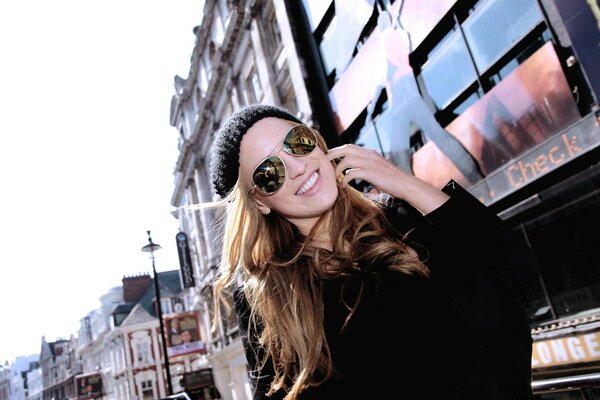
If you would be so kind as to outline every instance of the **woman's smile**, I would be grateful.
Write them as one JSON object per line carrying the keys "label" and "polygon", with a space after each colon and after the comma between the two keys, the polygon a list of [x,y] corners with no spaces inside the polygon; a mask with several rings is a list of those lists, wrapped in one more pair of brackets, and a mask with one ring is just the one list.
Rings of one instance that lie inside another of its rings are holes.
{"label": "woman's smile", "polygon": [[319,170],[316,170],[310,177],[295,194],[299,196],[306,195],[309,196],[317,191],[320,185],[319,176]]}

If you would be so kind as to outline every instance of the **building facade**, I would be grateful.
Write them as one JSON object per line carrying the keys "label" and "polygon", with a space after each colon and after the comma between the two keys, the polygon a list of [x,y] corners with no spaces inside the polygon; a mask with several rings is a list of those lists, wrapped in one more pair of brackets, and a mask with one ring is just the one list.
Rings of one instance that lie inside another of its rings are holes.
{"label": "building facade", "polygon": [[354,143],[377,150],[399,166],[440,188],[450,179],[457,180],[526,239],[532,254],[520,267],[520,281],[514,282],[528,315],[534,341],[532,364],[535,381],[559,377],[571,377],[600,372],[600,245],[595,228],[600,221],[600,106],[600,8],[596,0],[487,0],[223,1],[207,2],[201,24],[194,31],[197,38],[187,79],[176,77],[171,109],[171,124],[178,130],[180,153],[175,170],[175,187],[171,205],[178,207],[181,230],[189,235],[196,286],[189,290],[205,317],[203,327],[208,338],[208,356],[217,386],[224,399],[250,398],[244,358],[234,319],[226,319],[210,332],[211,284],[220,249],[213,210],[186,212],[186,206],[214,200],[208,176],[210,145],[214,133],[232,112],[244,105],[257,102],[284,105],[308,124],[319,128],[329,144]]}
{"label": "building facade", "polygon": [[43,388],[41,370],[39,362],[39,355],[32,355],[28,356],[18,356],[10,365],[7,360],[0,368],[0,400],[42,400],[42,394]]}
{"label": "building facade", "polygon": [[27,394],[25,398],[27,400],[42,400],[43,396],[43,391],[42,372],[38,362],[36,367],[32,368],[28,371],[26,373]]}
{"label": "building facade", "polygon": [[[81,321],[77,352],[82,371],[74,378],[78,399],[149,400],[165,397],[170,393],[160,324],[157,318],[156,295],[153,279],[147,273],[123,278],[123,284],[112,289],[100,298],[101,307],[88,313]],[[206,338],[200,334],[200,314],[191,307],[191,302],[183,291],[178,270],[158,272],[162,316],[164,321],[164,334],[169,362],[169,374],[172,393],[182,392],[181,379],[186,375],[205,368]],[[175,342],[173,332],[167,328],[174,319],[178,327],[190,337],[189,343]]]}
{"label": "building facade", "polygon": [[10,391],[10,367],[7,360],[6,364],[0,365],[0,400],[8,400]]}
{"label": "building facade", "polygon": [[42,372],[43,394],[43,400],[70,399],[76,397],[76,393],[74,377],[80,372],[80,366],[75,353],[77,345],[77,339],[73,336],[69,339],[63,339],[52,342],[47,342],[43,336],[40,355],[40,367]]}
{"label": "building facade", "polygon": [[[154,281],[147,273],[123,278],[123,285],[112,288],[100,298],[101,307],[91,311],[81,319],[79,332],[68,339],[61,339],[51,342],[42,337],[40,354],[17,357],[12,364],[6,363],[0,367],[0,400],[84,400],[93,399],[116,400],[152,400],[189,390],[199,399],[217,398],[218,394],[206,355],[208,338],[202,329],[202,314],[194,307],[189,292],[184,292],[180,271],[174,270],[157,273],[160,296],[156,296],[156,286]],[[158,315],[156,297],[160,297],[161,308],[165,331],[161,330]],[[166,345],[163,352],[163,333]]]}

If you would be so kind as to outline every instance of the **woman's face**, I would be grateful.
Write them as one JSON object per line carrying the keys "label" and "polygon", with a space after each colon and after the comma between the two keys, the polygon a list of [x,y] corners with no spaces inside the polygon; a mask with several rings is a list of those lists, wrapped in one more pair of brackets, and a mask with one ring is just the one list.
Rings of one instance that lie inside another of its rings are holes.
{"label": "woman's face", "polygon": [[269,117],[260,120],[251,127],[242,138],[240,149],[240,174],[247,189],[253,188],[253,182],[252,178],[254,170],[268,156],[278,155],[286,164],[286,176],[282,187],[273,195],[265,196],[258,190],[253,191],[255,200],[259,206],[259,210],[264,213],[276,212],[297,226],[302,233],[307,234],[320,215],[329,210],[337,199],[338,191],[334,169],[324,152],[318,147],[311,153],[305,156],[297,156],[291,155],[282,150],[282,141],[294,123],[290,121]]}

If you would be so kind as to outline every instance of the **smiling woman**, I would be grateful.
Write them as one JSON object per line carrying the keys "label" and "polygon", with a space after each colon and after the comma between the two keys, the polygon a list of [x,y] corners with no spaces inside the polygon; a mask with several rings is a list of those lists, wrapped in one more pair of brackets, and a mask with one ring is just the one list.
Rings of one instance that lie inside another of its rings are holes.
{"label": "smiling woman", "polygon": [[[215,189],[226,206],[222,259],[214,285],[216,323],[220,318],[220,303],[233,301],[250,370],[255,399],[398,398],[399,394],[418,392],[419,399],[531,399],[531,337],[524,313],[507,279],[512,263],[523,245],[498,217],[452,180],[442,191],[396,167],[377,152],[349,144],[329,150],[320,134],[283,109],[268,105],[250,105],[235,112],[217,133],[212,156],[211,175]],[[388,202],[377,202],[347,184],[355,178],[369,182]],[[272,171],[269,162],[281,165]]]}

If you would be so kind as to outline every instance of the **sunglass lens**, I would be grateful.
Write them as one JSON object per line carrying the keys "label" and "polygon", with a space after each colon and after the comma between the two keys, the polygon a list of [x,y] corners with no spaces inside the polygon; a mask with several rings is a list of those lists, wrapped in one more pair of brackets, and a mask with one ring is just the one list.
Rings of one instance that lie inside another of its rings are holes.
{"label": "sunglass lens", "polygon": [[259,190],[265,193],[272,193],[278,190],[283,184],[285,180],[285,167],[282,160],[277,156],[272,156],[263,161],[254,171],[253,180],[254,183]]}
{"label": "sunglass lens", "polygon": [[315,134],[309,128],[302,125],[298,125],[288,132],[283,142],[283,148],[287,153],[300,156],[310,154],[316,148],[317,144]]}

